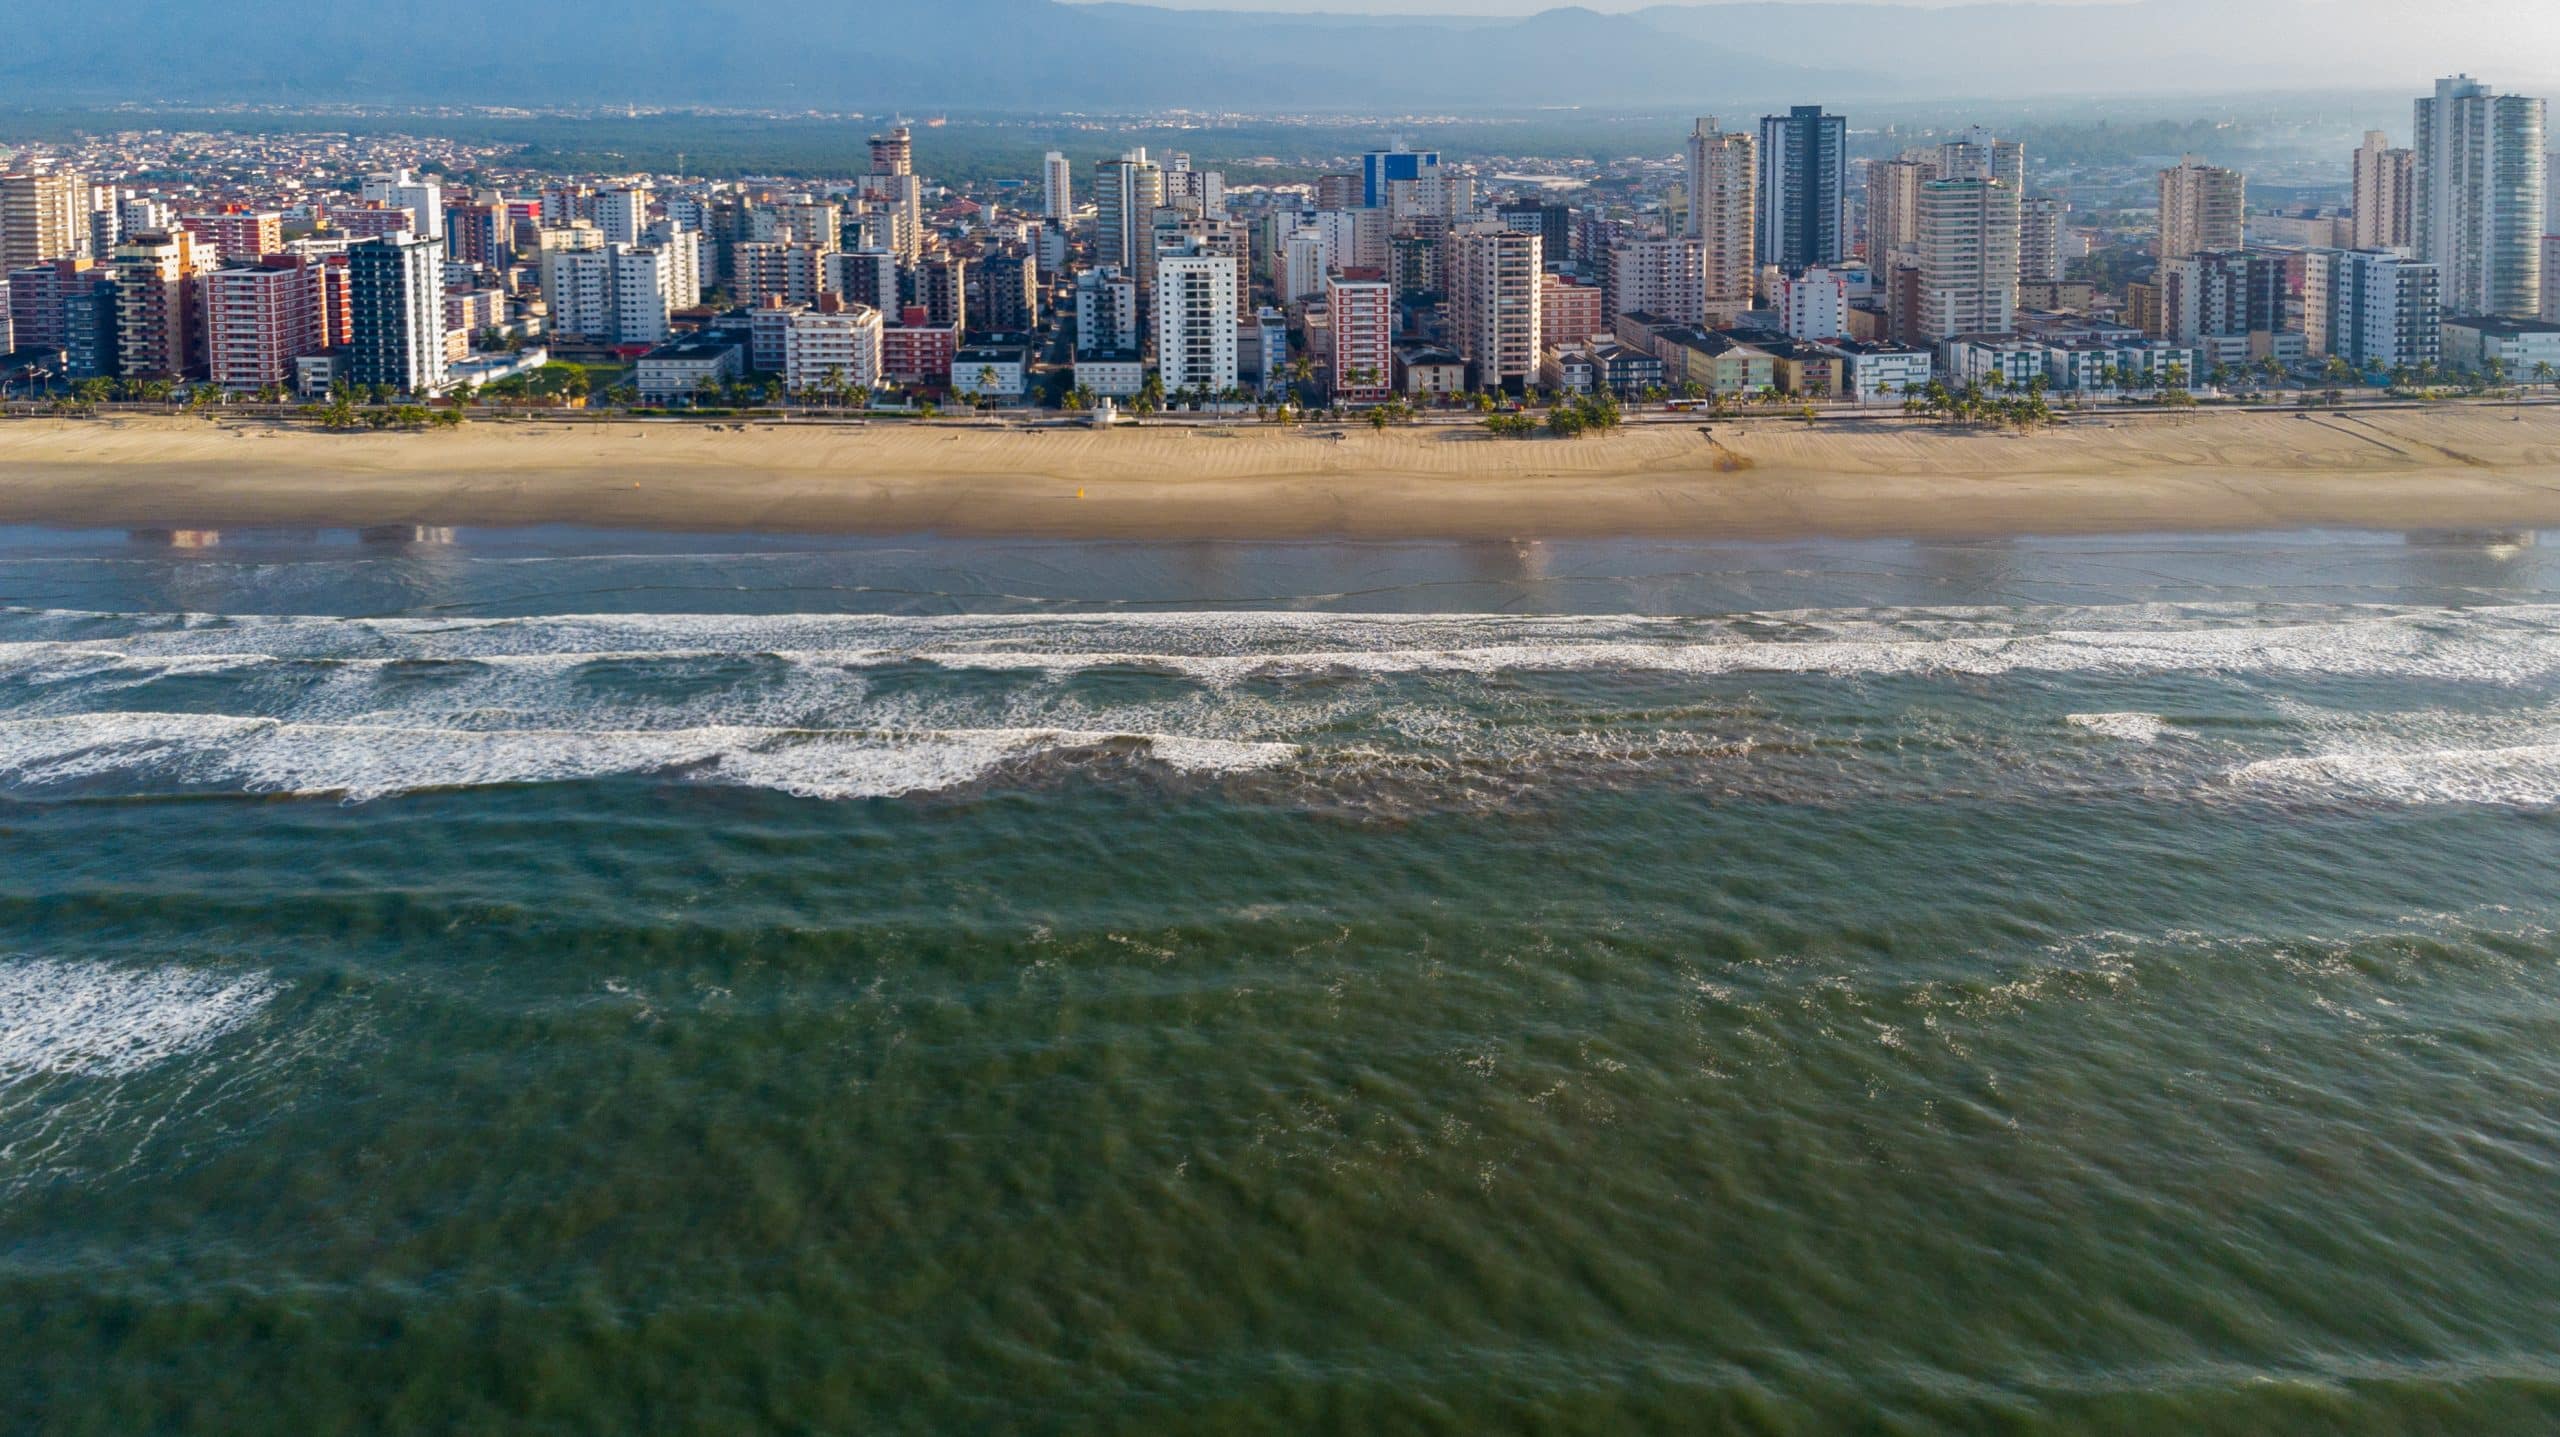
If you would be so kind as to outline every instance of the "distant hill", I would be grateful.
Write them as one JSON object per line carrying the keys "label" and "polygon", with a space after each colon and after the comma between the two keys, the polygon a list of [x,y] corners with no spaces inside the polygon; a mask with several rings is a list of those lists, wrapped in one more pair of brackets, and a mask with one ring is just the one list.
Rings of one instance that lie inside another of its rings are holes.
{"label": "distant hill", "polygon": [[1568,103],[1691,105],[1712,96],[1770,99],[1811,85],[1873,78],[1736,54],[1707,35],[1676,35],[1640,20],[1565,9],[1517,20],[1373,19],[1170,11],[1131,5],[1066,5],[1047,0],[934,0],[930,3],[822,0],[623,0],[611,6],[530,5],[489,0],[251,0],[216,7],[144,2],[151,18],[121,17],[111,44],[82,24],[22,26],[0,58],[0,100],[337,101],[570,104],[629,102],[993,110],[1525,108]]}
{"label": "distant hill", "polygon": [[2465,67],[2526,89],[2560,71],[2560,29],[2541,0],[2467,0],[2412,21],[2404,0],[2138,0],[1928,5],[1773,0],[1665,6],[1612,15],[1562,8],[1523,18],[1222,12],[1033,0],[632,0],[576,6],[495,0],[252,0],[217,6],[143,0],[104,22],[68,9],[59,23],[15,25],[0,58],[0,105],[121,100],[701,104],[826,109],[1400,111],[1440,108],[1480,112],[1570,105],[1736,114],[1791,97],[1847,105],[1890,98],[2076,97],[2358,84],[2422,87],[2434,74]]}

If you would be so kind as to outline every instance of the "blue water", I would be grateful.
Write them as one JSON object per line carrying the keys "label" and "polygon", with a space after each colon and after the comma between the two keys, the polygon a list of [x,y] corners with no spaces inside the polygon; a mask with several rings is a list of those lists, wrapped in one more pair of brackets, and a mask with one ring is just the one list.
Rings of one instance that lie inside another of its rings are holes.
{"label": "blue water", "polygon": [[707,539],[594,533],[146,536],[0,531],[0,1429],[39,1431],[2504,1432],[2560,1429],[2560,827],[2560,576],[2538,535],[2302,535],[1945,544],[1125,545]]}

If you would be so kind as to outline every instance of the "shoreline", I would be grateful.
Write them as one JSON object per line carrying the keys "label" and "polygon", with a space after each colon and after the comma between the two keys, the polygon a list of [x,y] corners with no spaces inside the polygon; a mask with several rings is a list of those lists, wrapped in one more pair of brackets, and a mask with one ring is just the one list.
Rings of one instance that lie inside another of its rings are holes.
{"label": "shoreline", "polygon": [[561,525],[682,532],[1124,539],[1947,538],[2308,529],[2428,530],[2560,528],[2560,407],[2467,405],[2421,410],[2078,415],[2030,436],[1836,417],[1812,426],[1778,418],[1645,424],[1576,439],[1498,440],[1473,429],[1332,424],[1002,430],[954,425],[839,426],[477,422],[445,432],[336,434],[242,418],[21,419],[0,424],[0,523],[119,529]]}

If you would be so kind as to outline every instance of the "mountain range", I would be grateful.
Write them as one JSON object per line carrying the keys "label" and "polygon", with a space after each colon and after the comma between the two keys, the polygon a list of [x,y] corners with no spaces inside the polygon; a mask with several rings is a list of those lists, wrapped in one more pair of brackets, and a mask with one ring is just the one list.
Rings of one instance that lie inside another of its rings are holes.
{"label": "mountain range", "polygon": [[2004,3],[1927,8],[1877,3],[1667,5],[1612,15],[1568,7],[1520,18],[1234,12],[1032,0],[861,0],[627,0],[611,6],[520,5],[500,0],[243,0],[220,7],[139,0],[108,30],[76,22],[16,26],[0,65],[0,94],[20,104],[77,101],[732,105],[819,109],[1379,111],[1751,106],[1795,98],[2074,96],[2372,82],[2415,86],[2475,50],[2478,67],[2533,53],[2560,69],[2560,48],[2515,44],[2556,27],[2539,4],[2484,0],[2408,27],[2399,0],[2137,0],[2094,4]]}

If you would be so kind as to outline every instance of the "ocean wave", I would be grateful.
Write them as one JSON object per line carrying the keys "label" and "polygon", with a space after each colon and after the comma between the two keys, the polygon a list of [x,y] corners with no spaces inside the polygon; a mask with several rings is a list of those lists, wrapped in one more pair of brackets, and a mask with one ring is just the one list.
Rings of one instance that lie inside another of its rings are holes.
{"label": "ocean wave", "polygon": [[1172,735],[1027,728],[923,731],[798,729],[716,726],[658,730],[472,729],[402,727],[385,724],[315,724],[217,714],[119,713],[0,722],[0,780],[34,790],[110,780],[261,793],[336,794],[360,801],[416,790],[572,781],[621,775],[678,774],[701,781],[767,788],[815,798],[889,797],[948,789],[976,780],[1006,762],[1045,753],[1126,746],[1173,769],[1196,773],[1244,772],[1287,763],[1297,746]]}
{"label": "ocean wave", "polygon": [[0,644],[0,675],[38,681],[104,669],[186,664],[189,672],[298,662],[355,666],[432,659],[534,667],[754,658],[840,670],[918,663],[951,670],[1074,672],[1102,669],[1154,670],[1223,686],[1266,675],[1628,671],[1702,676],[1763,674],[1995,676],[2023,672],[2224,672],[2416,677],[2515,684],[2560,673],[2560,608],[2538,605],[2467,609],[2126,605],[2110,608],[1802,611],[1692,619],[1646,616],[1373,615],[1268,611],[1119,615],[877,616],[577,615],[516,619],[327,619],[251,616],[150,627],[109,638],[71,631],[95,626],[47,619],[59,631]]}
{"label": "ocean wave", "polygon": [[2353,750],[2263,759],[2235,769],[2229,777],[2235,785],[2312,797],[2341,798],[2397,804],[2470,804],[2525,807],[2560,806],[2560,743],[2539,743],[2497,748],[2456,748],[2425,751]]}
{"label": "ocean wave", "polygon": [[2074,713],[2067,715],[2064,722],[2102,737],[2146,744],[2156,742],[2167,726],[2166,722],[2160,715],[2144,712],[2106,712],[2102,713]]}
{"label": "ocean wave", "polygon": [[281,988],[269,975],[223,973],[180,967],[131,968],[43,958],[0,959],[0,1085],[42,1075],[127,1076],[208,1044],[248,1022]]}

